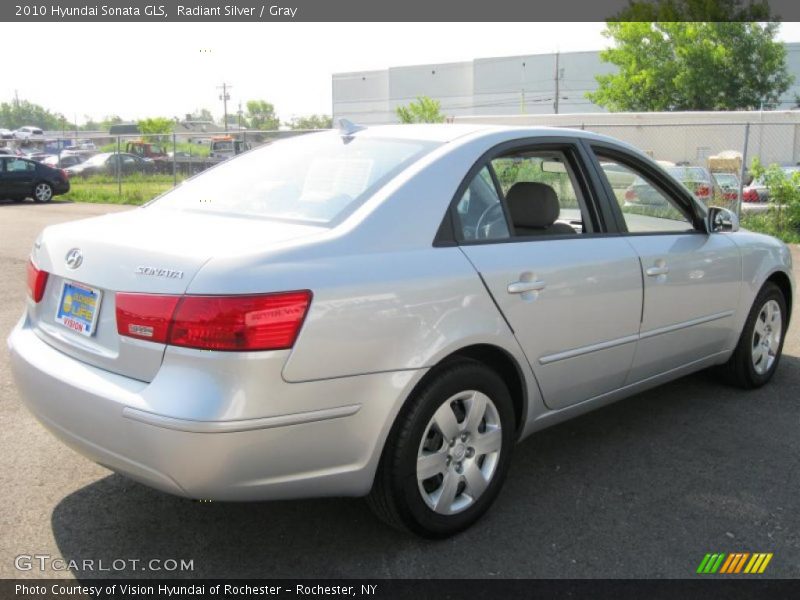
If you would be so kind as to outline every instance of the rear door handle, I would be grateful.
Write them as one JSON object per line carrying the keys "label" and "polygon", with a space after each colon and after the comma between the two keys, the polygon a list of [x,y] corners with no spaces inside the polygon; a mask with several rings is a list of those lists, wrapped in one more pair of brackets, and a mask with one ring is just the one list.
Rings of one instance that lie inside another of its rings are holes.
{"label": "rear door handle", "polygon": [[669,267],[662,261],[657,261],[655,265],[648,268],[645,270],[647,276],[654,277],[662,275],[665,275],[669,273]]}
{"label": "rear door handle", "polygon": [[523,294],[529,292],[542,291],[546,286],[546,282],[541,280],[536,280],[532,281],[519,281],[508,284],[507,290],[509,294]]}

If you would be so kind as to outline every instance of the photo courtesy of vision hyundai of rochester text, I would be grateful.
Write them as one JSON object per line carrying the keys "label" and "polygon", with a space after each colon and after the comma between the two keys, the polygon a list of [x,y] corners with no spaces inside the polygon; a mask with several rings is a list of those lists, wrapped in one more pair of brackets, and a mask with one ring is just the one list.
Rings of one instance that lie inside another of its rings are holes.
{"label": "photo courtesy of vision hyundai of rochester text", "polygon": [[[467,528],[486,511],[501,490],[516,443],[538,430],[691,372],[713,368],[724,382],[748,389],[766,384],[778,368],[794,296],[790,251],[776,239],[740,229],[734,213],[704,203],[637,148],[585,131],[448,124],[363,127],[343,120],[338,129],[285,139],[243,154],[190,179],[139,209],[47,227],[35,242],[28,267],[29,296],[24,313],[8,340],[15,381],[28,408],[57,438],[95,462],[154,488],[189,498],[240,501],[329,496],[366,496],[372,509],[389,524],[429,537],[445,537]],[[626,199],[632,186],[646,202]]]}

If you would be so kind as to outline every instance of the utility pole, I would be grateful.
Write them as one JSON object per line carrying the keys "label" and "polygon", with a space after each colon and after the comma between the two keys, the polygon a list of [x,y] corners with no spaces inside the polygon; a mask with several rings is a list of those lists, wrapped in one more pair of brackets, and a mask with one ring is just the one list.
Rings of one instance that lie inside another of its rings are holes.
{"label": "utility pole", "polygon": [[227,102],[230,98],[229,90],[232,89],[233,86],[224,82],[221,86],[217,86],[217,89],[221,89],[222,93],[220,94],[219,99],[223,101],[224,111],[224,129],[227,133],[228,129],[228,121]]}
{"label": "utility pole", "polygon": [[242,128],[241,120],[242,118],[242,105],[240,100],[238,104],[237,121],[237,125],[240,132]]}
{"label": "utility pole", "polygon": [[560,94],[559,83],[560,75],[559,70],[560,53],[558,50],[555,55],[555,72],[554,77],[555,85],[554,108],[554,113],[557,114],[559,113],[559,98]]}

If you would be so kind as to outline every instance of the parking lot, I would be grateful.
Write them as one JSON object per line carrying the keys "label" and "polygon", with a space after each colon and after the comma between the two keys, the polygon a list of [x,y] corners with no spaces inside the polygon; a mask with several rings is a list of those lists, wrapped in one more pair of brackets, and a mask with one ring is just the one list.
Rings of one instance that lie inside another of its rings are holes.
{"label": "parking lot", "polygon": [[[44,430],[22,406],[12,381],[4,343],[0,363],[0,577],[131,576],[260,577],[502,577],[573,578],[691,577],[706,552],[770,552],[775,554],[764,577],[800,577],[800,519],[797,513],[800,488],[800,329],[795,319],[789,331],[782,363],[771,385],[749,392],[722,386],[705,373],[690,376],[537,434],[518,446],[506,486],[488,516],[463,535],[441,542],[424,541],[384,527],[359,499],[329,499],[247,504],[199,503],[154,491],[114,474],[73,453]],[[127,207],[56,202],[47,205],[0,203],[0,332],[4,340],[22,312],[25,294],[25,262],[35,237],[44,226]],[[192,559],[193,571],[180,573],[144,572],[128,568],[115,572],[16,571],[15,556],[43,554],[70,560]],[[800,277],[800,249],[794,247],[795,273]]]}

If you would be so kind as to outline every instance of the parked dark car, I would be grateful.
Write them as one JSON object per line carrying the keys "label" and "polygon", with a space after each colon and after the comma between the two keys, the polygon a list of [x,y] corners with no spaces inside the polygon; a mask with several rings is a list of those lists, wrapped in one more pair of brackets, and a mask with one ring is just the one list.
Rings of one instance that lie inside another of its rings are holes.
{"label": "parked dark car", "polygon": [[25,158],[8,156],[0,156],[0,198],[5,199],[20,200],[31,198],[38,202],[49,202],[54,196],[67,193],[70,188],[68,177],[64,171]]}
{"label": "parked dark car", "polygon": [[128,175],[136,173],[151,173],[155,171],[155,166],[152,160],[125,153],[103,153],[95,155],[81,163],[66,169],[67,174],[71,177],[79,176],[84,177],[96,175],[116,175],[119,169],[122,175]]}
{"label": "parked dark car", "polygon": [[55,155],[51,155],[41,160],[42,164],[50,166],[54,168],[59,168],[66,169],[75,166],[84,162],[84,157],[78,154],[64,154],[60,157]]}

